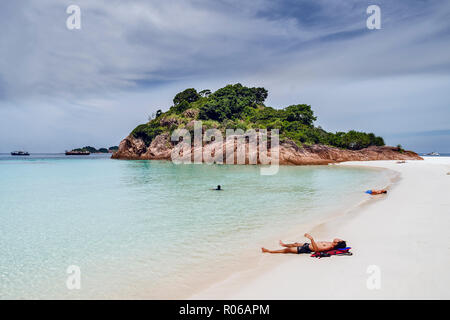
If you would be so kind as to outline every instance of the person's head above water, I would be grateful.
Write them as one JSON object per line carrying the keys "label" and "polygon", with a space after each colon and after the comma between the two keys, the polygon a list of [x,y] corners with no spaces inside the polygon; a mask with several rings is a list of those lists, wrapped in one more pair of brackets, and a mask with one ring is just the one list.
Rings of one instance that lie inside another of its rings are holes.
{"label": "person's head above water", "polygon": [[218,184],[216,190],[221,190],[221,186],[219,185]]}
{"label": "person's head above water", "polygon": [[345,241],[341,239],[337,238],[333,240],[334,249],[346,248],[346,246],[347,246]]}

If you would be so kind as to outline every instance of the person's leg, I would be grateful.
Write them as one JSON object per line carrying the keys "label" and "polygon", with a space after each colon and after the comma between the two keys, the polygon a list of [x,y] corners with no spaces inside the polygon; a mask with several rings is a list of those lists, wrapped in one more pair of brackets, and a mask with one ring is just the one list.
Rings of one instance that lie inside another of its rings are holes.
{"label": "person's leg", "polygon": [[282,253],[284,254],[288,253],[292,253],[297,254],[297,247],[289,247],[284,249],[278,250],[269,250],[265,248],[262,248],[262,252],[269,253]]}
{"label": "person's leg", "polygon": [[304,243],[297,243],[287,244],[283,243],[280,239],[279,243],[281,246],[286,247],[299,247],[303,246]]}

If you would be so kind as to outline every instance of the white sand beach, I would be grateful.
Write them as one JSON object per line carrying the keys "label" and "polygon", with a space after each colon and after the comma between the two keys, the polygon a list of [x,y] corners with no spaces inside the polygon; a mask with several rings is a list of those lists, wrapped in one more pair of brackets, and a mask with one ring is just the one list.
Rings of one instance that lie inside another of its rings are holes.
{"label": "white sand beach", "polygon": [[[450,231],[450,157],[429,157],[422,161],[408,161],[402,164],[390,161],[346,162],[338,165],[349,165],[366,166],[390,169],[400,173],[400,179],[390,187],[387,195],[369,196],[378,199],[351,212],[308,230],[298,230],[298,239],[281,239],[286,240],[309,241],[302,236],[308,231],[317,240],[331,240],[336,237],[347,240],[347,244],[352,247],[353,256],[335,256],[320,259],[312,258],[307,254],[300,255],[290,254],[262,254],[251,269],[237,274],[191,297],[195,299],[450,299]],[[373,280],[376,275],[372,270],[379,270],[379,288],[368,289],[367,283],[369,278]],[[273,249],[277,248],[277,243],[262,243],[261,245]]]}

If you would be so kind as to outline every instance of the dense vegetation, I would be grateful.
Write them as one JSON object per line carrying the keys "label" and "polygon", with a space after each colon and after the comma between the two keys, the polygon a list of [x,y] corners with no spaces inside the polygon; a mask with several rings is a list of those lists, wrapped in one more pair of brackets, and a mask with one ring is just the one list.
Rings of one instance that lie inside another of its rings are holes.
{"label": "dense vegetation", "polygon": [[94,147],[88,146],[84,146],[86,147],[74,149],[71,151],[77,151],[84,152],[88,151],[91,153],[109,153],[114,152],[118,150],[118,146],[113,146],[107,149],[105,148],[101,148],[97,149]]}
{"label": "dense vegetation", "polygon": [[367,133],[355,131],[330,133],[313,124],[316,119],[310,105],[302,104],[292,105],[282,109],[276,109],[263,105],[268,95],[268,91],[264,88],[249,88],[239,84],[229,85],[212,93],[208,89],[198,92],[192,87],[177,94],[173,100],[173,104],[167,112],[158,111],[151,116],[148,123],[140,125],[133,130],[132,135],[137,138],[141,138],[148,146],[157,135],[166,132],[170,133],[177,128],[183,128],[192,129],[192,120],[202,120],[204,128],[217,128],[225,134],[225,129],[229,128],[234,129],[240,128],[244,130],[251,129],[279,129],[281,141],[288,139],[292,140],[299,145],[306,144],[321,144],[356,150],[373,145],[380,146],[384,145],[383,138],[376,136],[372,133]]}

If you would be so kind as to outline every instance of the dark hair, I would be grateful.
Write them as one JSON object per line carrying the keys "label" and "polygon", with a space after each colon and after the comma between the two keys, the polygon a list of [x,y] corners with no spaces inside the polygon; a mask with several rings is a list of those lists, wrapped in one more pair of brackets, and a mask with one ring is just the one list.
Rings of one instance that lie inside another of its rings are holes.
{"label": "dark hair", "polygon": [[338,244],[333,248],[335,249],[346,248],[346,246],[347,246],[345,241],[339,241]]}
{"label": "dark hair", "polygon": [[385,190],[382,192],[385,194],[388,192]]}

